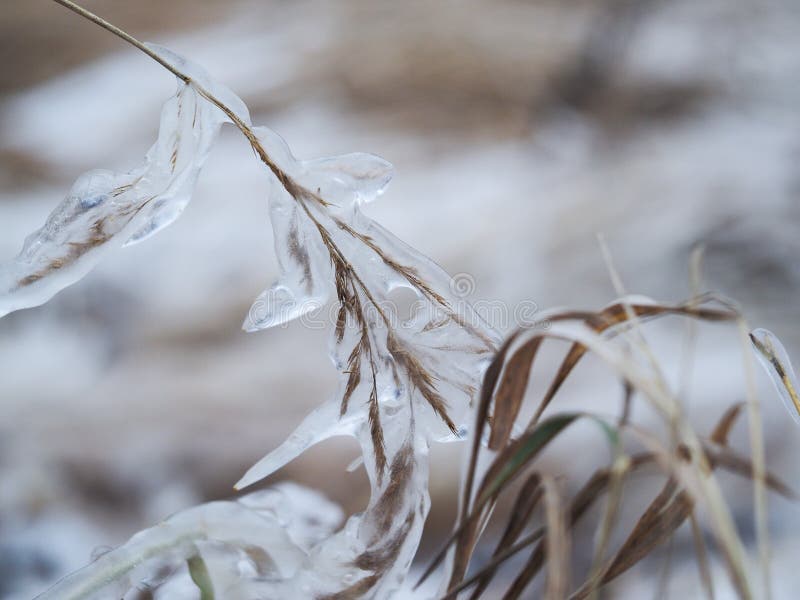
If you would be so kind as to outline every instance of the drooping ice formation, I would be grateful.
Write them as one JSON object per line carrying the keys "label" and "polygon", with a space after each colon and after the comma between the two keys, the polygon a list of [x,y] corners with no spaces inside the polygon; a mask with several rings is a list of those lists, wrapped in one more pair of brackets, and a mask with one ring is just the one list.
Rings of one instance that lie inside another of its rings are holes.
{"label": "drooping ice formation", "polygon": [[[429,439],[450,437],[462,427],[484,368],[496,344],[495,334],[479,319],[469,306],[450,289],[450,277],[439,267],[361,213],[360,205],[381,194],[391,175],[391,165],[374,156],[357,154],[323,160],[299,161],[292,156],[282,139],[268,129],[258,128],[255,135],[287,180],[279,177],[269,197],[276,244],[282,271],[279,281],[257,298],[244,325],[248,330],[270,327],[310,311],[335,294],[339,306],[332,333],[332,361],[342,375],[338,392],[308,416],[289,438],[247,472],[236,487],[242,488],[264,478],[318,442],[335,435],[352,435],[359,441],[372,487],[371,501],[364,514],[352,518],[344,530],[321,545],[319,554],[338,558],[316,561],[309,589],[319,594],[332,593],[336,586],[328,583],[349,572],[353,582],[345,597],[385,597],[399,586],[414,556],[427,512],[427,455]],[[409,288],[418,298],[410,319],[400,321],[390,293],[397,288]]]}
{"label": "drooping ice formation", "polygon": [[[282,483],[268,490],[247,495],[236,501],[213,502],[179,512],[160,524],[137,533],[123,546],[105,554],[40,596],[39,600],[101,600],[126,597],[129,590],[137,589],[144,593],[149,592],[157,598],[195,598],[197,591],[196,573],[201,567],[207,574],[207,585],[217,598],[257,598],[248,588],[250,582],[261,579],[278,583],[287,581],[302,566],[314,544],[332,534],[342,521],[341,510],[320,494],[297,485]],[[305,511],[310,517],[303,517],[298,509]]]}
{"label": "drooping ice formation", "polygon": [[[310,414],[287,440],[248,471],[236,487],[243,488],[266,477],[316,443],[335,435],[351,435],[359,441],[372,492],[367,509],[349,518],[342,529],[306,546],[291,543],[291,531],[280,533],[280,522],[254,523],[255,515],[237,503],[214,503],[186,511],[141,534],[51,590],[49,597],[68,597],[64,592],[88,586],[121,596],[126,589],[154,580],[175,599],[208,585],[248,598],[386,598],[401,585],[417,549],[428,507],[428,445],[432,439],[452,439],[460,436],[480,380],[499,338],[450,286],[450,278],[441,268],[361,213],[360,206],[381,194],[392,176],[392,165],[377,157],[362,153],[315,160],[295,160],[282,138],[267,128],[251,128],[245,107],[237,97],[178,56],[158,48],[159,55],[191,79],[164,108],[159,138],[140,169],[125,175],[95,172],[85,175],[41,230],[30,237],[19,257],[2,272],[9,290],[0,295],[0,314],[41,303],[85,274],[111,248],[143,239],[175,219],[189,200],[198,173],[222,122],[231,121],[242,131],[274,178],[268,199],[281,278],[256,299],[243,325],[250,331],[271,327],[308,313],[333,299],[337,311],[332,327],[332,361],[341,375],[338,392]],[[391,294],[397,288],[409,288],[418,298],[409,318],[400,319]],[[243,547],[270,558],[259,567]]]}
{"label": "drooping ice formation", "polygon": [[[163,106],[158,139],[148,152],[142,165],[125,174],[103,170],[93,170],[80,176],[65,199],[52,211],[43,227],[27,238],[19,255],[9,263],[0,266],[0,317],[10,312],[43,304],[63,289],[84,277],[107,253],[120,246],[145,239],[177,218],[190,200],[199,173],[223,123],[230,120],[221,110],[201,97],[196,88],[179,80],[177,94]],[[152,45],[153,50],[180,66],[191,77],[230,103],[231,111],[249,123],[247,110],[243,103],[223,86],[213,83],[202,70],[162,48]]]}
{"label": "drooping ice formation", "polygon": [[[257,137],[281,170],[291,178],[289,186],[275,185],[269,197],[277,253],[282,270],[281,278],[255,301],[243,326],[250,331],[280,324],[318,307],[335,294],[339,306],[333,329],[333,363],[342,374],[340,389],[331,400],[309,416],[287,442],[248,472],[238,486],[244,487],[274,471],[313,444],[333,435],[356,434],[358,428],[368,424],[377,452],[378,479],[386,462],[380,453],[382,430],[380,423],[382,410],[395,410],[404,403],[411,401],[425,434],[443,438],[457,429],[476,387],[482,367],[497,338],[467,304],[450,290],[450,277],[438,266],[361,213],[360,205],[382,193],[392,174],[391,165],[376,157],[360,153],[322,160],[299,161],[294,159],[282,139],[267,128],[257,128]],[[400,321],[391,294],[396,288],[408,288],[416,294],[417,301],[410,319]],[[461,399],[450,407],[445,397]]]}

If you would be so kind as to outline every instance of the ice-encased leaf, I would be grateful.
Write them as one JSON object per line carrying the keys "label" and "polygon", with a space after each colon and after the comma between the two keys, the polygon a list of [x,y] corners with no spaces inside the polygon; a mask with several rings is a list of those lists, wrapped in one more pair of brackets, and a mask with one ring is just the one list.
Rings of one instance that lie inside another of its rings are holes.
{"label": "ice-encased leaf", "polygon": [[794,421],[800,425],[800,387],[788,354],[779,339],[771,331],[764,329],[756,329],[750,333],[751,340],[756,351],[757,358],[772,382],[777,392]]}
{"label": "ice-encased leaf", "polygon": [[344,155],[300,162],[303,170],[297,178],[298,182],[308,189],[314,190],[329,203],[346,209],[352,204],[362,204],[370,202],[382,194],[394,174],[393,166],[382,158],[368,153],[352,153]]}
{"label": "ice-encased leaf", "polygon": [[[44,227],[29,238],[20,256],[0,274],[9,291],[0,297],[0,312],[39,304],[84,275],[112,248],[144,239],[176,218],[188,202],[201,165],[222,123],[232,118],[275,179],[268,199],[281,278],[257,299],[245,322],[246,330],[264,329],[302,315],[335,297],[338,312],[332,327],[332,359],[340,375],[339,389],[282,444],[249,471],[238,486],[249,485],[275,471],[314,444],[335,435],[352,435],[359,442],[372,489],[369,505],[336,533],[326,532],[308,549],[258,521],[238,503],[213,503],[179,514],[158,528],[149,529],[56,588],[51,597],[71,597],[63,591],[87,589],[82,582],[102,580],[106,592],[118,595],[139,584],[172,597],[194,597],[199,582],[225,597],[388,597],[406,575],[418,545],[429,506],[427,456],[430,440],[458,438],[498,337],[451,287],[450,277],[437,265],[361,213],[360,206],[382,194],[393,174],[391,164],[373,155],[359,153],[313,160],[296,160],[281,137],[266,128],[250,128],[246,109],[237,97],[178,56],[151,45],[162,58],[191,78],[164,108],[158,140],[141,167],[126,175],[95,170],[81,178]],[[401,320],[390,293],[399,288],[411,289],[418,298],[410,319]],[[293,505],[293,514],[306,509]]]}
{"label": "ice-encased leaf", "polygon": [[[347,597],[387,597],[397,586],[414,556],[427,512],[427,452],[430,439],[456,439],[464,430],[469,408],[499,337],[454,290],[447,272],[364,215],[359,207],[382,193],[392,176],[392,165],[377,157],[361,153],[314,160],[296,160],[280,136],[265,128],[254,129],[263,160],[275,177],[269,200],[281,278],[256,300],[243,326],[250,331],[278,325],[318,307],[335,294],[337,316],[332,324],[332,361],[341,374],[338,391],[309,415],[286,441],[253,466],[237,484],[240,489],[265,478],[314,445],[333,436],[350,435],[358,439],[372,488],[370,504],[362,514],[352,517],[345,529],[318,546],[314,576],[303,589]],[[410,319],[401,320],[391,292],[399,288],[411,289],[418,297]]]}
{"label": "ice-encased leaf", "polygon": [[[195,86],[179,80],[177,94],[163,106],[157,142],[149,149],[142,165],[127,173],[95,170],[80,176],[66,197],[53,211],[42,228],[28,236],[19,255],[9,263],[0,266],[0,317],[16,310],[40,305],[87,274],[105,254],[118,247],[143,240],[175,220],[190,200],[200,171],[223,123],[230,120],[221,110],[204,98]],[[201,69],[163,48],[152,46],[153,50],[190,73],[196,83],[229,101],[235,114],[249,122],[247,110],[238,98],[223,86],[213,83]]]}
{"label": "ice-encased leaf", "polygon": [[[369,154],[354,154],[315,160],[296,160],[281,137],[265,127],[253,129],[277,176],[269,200],[281,278],[256,300],[243,326],[250,331],[277,325],[322,306],[335,291],[339,311],[334,328],[333,363],[343,374],[338,394],[305,421],[286,443],[248,472],[239,485],[243,487],[274,471],[306,448],[330,436],[354,430],[350,422],[369,422],[375,448],[379,479],[388,459],[381,453],[382,411],[396,406],[398,398],[407,396],[419,412],[419,428],[442,439],[460,425],[497,337],[464,300],[453,293],[449,276],[435,263],[401,241],[362,213],[359,206],[382,192],[391,178],[391,164]],[[400,286],[413,290],[419,299],[412,319],[401,323],[389,293]]]}
{"label": "ice-encased leaf", "polygon": [[336,156],[304,160],[295,158],[282,136],[266,127],[253,128],[262,147],[275,164],[301,188],[318,196],[334,207],[342,209],[349,208],[354,204],[361,204],[369,202],[381,195],[393,177],[394,169],[391,163],[373,154],[357,152]]}
{"label": "ice-encased leaf", "polygon": [[211,502],[179,512],[154,527],[139,532],[123,545],[102,555],[89,565],[64,579],[40,596],[39,600],[85,600],[127,597],[128,592],[135,589],[162,592],[171,598],[193,598],[197,592],[187,563],[196,557],[202,560],[205,577],[220,598],[259,598],[253,586],[261,588],[265,580],[271,581],[271,597],[300,597],[291,593],[292,582],[308,568],[310,554],[320,539],[328,538],[344,518],[341,509],[319,493],[294,484],[284,483],[269,489],[244,496],[237,501]]}
{"label": "ice-encased leaf", "polygon": [[[177,112],[179,116],[183,110],[192,115],[191,135],[186,135],[186,129],[175,129],[174,147],[157,144],[152,147],[146,158],[146,162],[164,164],[168,161],[182,161],[190,176],[185,185],[170,196],[166,194],[151,205],[149,221],[126,242],[126,246],[142,241],[173,222],[182,212],[190,200],[194,185],[205,160],[218,134],[220,125],[231,120],[203,97],[203,92],[208,92],[223,103],[244,123],[250,124],[249,112],[243,101],[227,87],[212,80],[203,69],[168,49],[157,44],[145,43],[148,48],[192,79],[193,83],[191,88],[194,93],[188,96],[184,107]],[[171,123],[164,121],[171,115],[163,110],[160,130],[171,131]],[[171,152],[169,156],[164,155],[165,149]],[[181,170],[180,166],[174,170]]]}
{"label": "ice-encased leaf", "polygon": [[251,122],[249,111],[244,102],[229,88],[209,75],[206,70],[179,54],[161,45],[148,42],[143,44],[166,62],[191,79],[196,89],[207,99],[212,96],[234,114],[240,121],[249,126]]}
{"label": "ice-encased leaf", "polygon": [[[328,251],[320,241],[320,231],[305,213],[299,201],[282,187],[284,182],[276,181],[276,189],[269,195],[270,217],[274,234],[275,248],[281,276],[272,286],[260,294],[252,306],[243,325],[247,332],[281,325],[321,307],[329,300],[334,285]],[[376,156],[363,153],[353,153],[342,156],[304,161],[295,159],[284,140],[269,128],[259,127],[252,130],[264,150],[273,162],[290,180],[299,194],[304,192],[324,200],[334,211],[371,201],[382,193],[394,173],[391,164]]]}
{"label": "ice-encased leaf", "polygon": [[[253,331],[279,325],[302,315],[325,304],[329,299],[331,284],[331,273],[327,255],[319,252],[319,245],[313,242],[320,235],[304,216],[300,205],[288,194],[277,192],[269,196],[270,217],[274,234],[275,251],[281,275],[280,279],[258,297],[251,308],[243,327],[248,331]],[[272,140],[268,129],[262,128],[253,128],[254,133],[262,145],[269,146],[273,154],[269,156],[280,165],[291,160],[291,155],[282,140],[276,136]]]}

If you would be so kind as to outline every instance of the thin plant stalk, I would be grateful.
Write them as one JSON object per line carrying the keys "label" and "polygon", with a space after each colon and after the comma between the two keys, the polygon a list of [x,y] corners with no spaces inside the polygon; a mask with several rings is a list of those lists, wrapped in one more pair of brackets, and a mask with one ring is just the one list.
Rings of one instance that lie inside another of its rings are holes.
{"label": "thin plant stalk", "polygon": [[751,449],[753,471],[754,515],[759,555],[762,573],[762,582],[764,598],[768,600],[772,597],[770,570],[770,551],[769,534],[767,518],[767,500],[765,480],[766,474],[766,463],[762,427],[762,423],[759,400],[757,396],[752,356],[748,350],[750,345],[748,323],[741,317],[737,322],[743,353],[744,370],[748,416],[748,425]]}

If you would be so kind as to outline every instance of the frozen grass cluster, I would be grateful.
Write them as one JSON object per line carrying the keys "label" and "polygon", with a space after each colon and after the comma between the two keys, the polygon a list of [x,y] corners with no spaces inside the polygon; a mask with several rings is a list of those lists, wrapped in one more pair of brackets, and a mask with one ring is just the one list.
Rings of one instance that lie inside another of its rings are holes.
{"label": "frozen grass cluster", "polygon": [[[765,495],[767,488],[793,498],[793,491],[765,469],[757,399],[747,391],[752,459],[736,454],[726,442],[743,406],[732,405],[709,435],[699,435],[685,419],[680,400],[666,383],[641,331],[642,321],[669,316],[735,324],[746,342],[748,329],[740,314],[725,300],[700,294],[683,304],[667,304],[629,295],[598,311],[551,311],[540,316],[550,327],[520,329],[504,341],[465,304],[442,269],[365,215],[359,208],[379,196],[392,178],[392,165],[373,155],[358,153],[313,160],[298,160],[275,131],[253,125],[244,102],[196,65],[162,47],[143,44],[68,0],[55,0],[135,45],[178,78],[177,92],[163,107],[158,138],[141,165],[126,174],[97,170],[82,175],[42,227],[27,238],[18,257],[0,268],[0,316],[45,302],[86,275],[107,253],[147,238],[177,219],[190,201],[197,178],[223,124],[233,125],[244,135],[271,178],[268,201],[281,277],[255,300],[243,323],[248,332],[274,327],[333,301],[337,311],[331,334],[331,359],[340,376],[338,388],[280,445],[250,469],[235,486],[240,489],[259,482],[320,441],[345,434],[357,439],[372,491],[368,505],[343,523],[341,510],[313,491],[286,484],[226,502],[213,502],[185,510],[144,531],[61,582],[41,597],[54,599],[103,598],[388,598],[405,582],[428,514],[428,452],[431,442],[471,437],[456,529],[425,574],[427,578],[441,563],[441,596],[479,596],[497,582],[498,568],[523,551],[529,555],[504,591],[504,598],[522,598],[545,565],[548,572],[540,591],[549,598],[590,597],[669,539],[682,524],[691,522],[704,589],[712,594],[704,538],[698,529],[697,510],[703,508],[734,589],[744,599],[754,595],[743,546],[714,473],[721,468],[752,479],[763,586],[769,592],[769,558]],[[608,438],[612,463],[597,470],[569,500],[555,477],[537,468],[536,457],[575,420],[594,420]],[[544,414],[577,364],[590,352],[598,357],[625,383],[619,418],[587,412]],[[657,469],[665,484],[618,548],[610,549],[626,479],[645,468]],[[797,382],[787,354],[774,334],[758,329],[749,335],[758,357],[796,421],[800,418]],[[526,424],[521,421],[527,385],[542,344],[553,339],[570,343],[556,375]],[[601,498],[605,504],[596,531],[590,569],[572,586],[571,538],[576,525]],[[515,493],[514,506],[491,559],[470,572],[475,551],[500,499]],[[666,439],[631,422],[633,400],[649,402],[667,427]],[[388,296],[400,287],[411,290],[423,308],[401,323]]]}

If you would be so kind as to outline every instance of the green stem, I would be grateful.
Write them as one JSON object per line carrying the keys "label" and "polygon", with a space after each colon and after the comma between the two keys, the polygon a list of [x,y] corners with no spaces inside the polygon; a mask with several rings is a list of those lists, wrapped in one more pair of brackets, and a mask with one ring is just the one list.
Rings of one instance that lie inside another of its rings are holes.
{"label": "green stem", "polygon": [[[67,576],[68,583],[66,587],[61,584],[67,581],[57,583],[49,590],[38,596],[36,600],[83,600],[101,591],[107,586],[125,575],[146,561],[167,551],[178,548],[185,544],[191,544],[190,548],[193,552],[195,542],[208,539],[207,533],[201,529],[187,532],[171,539],[138,549],[122,560],[117,558],[119,550],[112,550],[107,557],[102,557],[84,568],[85,576],[80,572]],[[190,557],[191,552],[186,552],[186,559]],[[104,561],[111,564],[104,565]]]}

